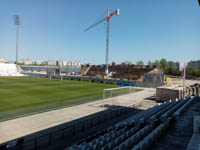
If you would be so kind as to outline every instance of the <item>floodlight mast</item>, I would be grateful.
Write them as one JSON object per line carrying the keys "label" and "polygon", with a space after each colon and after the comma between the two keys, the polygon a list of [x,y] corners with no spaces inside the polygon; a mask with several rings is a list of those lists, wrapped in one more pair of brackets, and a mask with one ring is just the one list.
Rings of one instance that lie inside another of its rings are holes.
{"label": "floodlight mast", "polygon": [[16,26],[16,64],[18,64],[18,38],[19,34],[18,31],[18,27],[20,24],[20,16],[18,15],[14,15],[14,22]]}
{"label": "floodlight mast", "polygon": [[107,25],[106,36],[106,61],[105,59],[106,63],[105,74],[108,78],[109,71],[108,67],[109,63],[108,65],[109,61],[109,40],[110,36],[109,38],[110,28],[110,20],[112,16],[116,15],[118,16],[120,12],[119,8],[118,10],[117,8],[115,11],[116,12],[110,13],[110,9],[108,9],[107,12],[107,17],[102,19],[103,20],[101,20],[90,26],[86,29],[83,31],[85,32],[89,30],[99,24],[105,21],[107,21]]}

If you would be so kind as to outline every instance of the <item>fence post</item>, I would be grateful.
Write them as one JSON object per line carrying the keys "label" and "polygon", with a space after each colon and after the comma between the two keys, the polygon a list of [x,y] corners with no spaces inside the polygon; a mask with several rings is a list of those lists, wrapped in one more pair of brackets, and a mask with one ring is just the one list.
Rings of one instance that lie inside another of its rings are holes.
{"label": "fence post", "polygon": [[92,127],[93,118],[92,120],[91,118],[90,123],[90,127]]}
{"label": "fence post", "polygon": [[52,135],[50,133],[49,138],[49,144],[53,143],[52,142]]}
{"label": "fence post", "polygon": [[65,132],[64,134],[65,129],[63,129],[62,132],[62,137],[64,140],[65,136]]}
{"label": "fence post", "polygon": [[82,125],[82,131],[84,131],[85,126],[85,122],[83,120]]}
{"label": "fence post", "polygon": [[34,149],[37,150],[37,139],[36,138],[34,143],[35,145]]}
{"label": "fence post", "polygon": [[24,139],[22,138],[18,140],[17,143],[17,144],[20,149],[21,150],[22,150],[25,148],[23,147],[24,143]]}
{"label": "fence post", "polygon": [[99,125],[101,121],[100,120],[100,116],[98,116],[98,123]]}
{"label": "fence post", "polygon": [[75,134],[75,124],[73,127],[73,137]]}

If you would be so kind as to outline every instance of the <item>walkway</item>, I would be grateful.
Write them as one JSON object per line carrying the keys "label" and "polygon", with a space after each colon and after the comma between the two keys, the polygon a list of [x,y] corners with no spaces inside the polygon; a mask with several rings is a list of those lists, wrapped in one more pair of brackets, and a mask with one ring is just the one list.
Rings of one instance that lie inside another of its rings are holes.
{"label": "walkway", "polygon": [[[15,119],[6,121],[4,122],[0,122],[0,144],[11,140],[31,134],[48,128],[68,122],[86,116],[105,110],[107,108],[97,107],[93,107],[98,103],[102,103],[102,101],[96,101],[94,102],[88,103],[75,106],[56,110],[51,111],[33,115]],[[133,94],[134,99],[133,103],[138,102],[144,101],[144,107],[139,109],[146,109],[155,105],[157,104],[154,101],[146,100],[145,99],[154,95],[155,93],[155,89],[151,88],[144,88],[144,90],[137,92]],[[126,101],[126,96],[120,96],[121,104]]]}

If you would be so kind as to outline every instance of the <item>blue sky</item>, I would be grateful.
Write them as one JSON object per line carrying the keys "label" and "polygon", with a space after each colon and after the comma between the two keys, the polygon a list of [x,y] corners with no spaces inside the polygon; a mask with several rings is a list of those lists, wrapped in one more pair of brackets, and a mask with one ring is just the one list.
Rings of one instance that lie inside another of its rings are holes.
{"label": "blue sky", "polygon": [[85,28],[102,18],[107,8],[120,9],[120,15],[112,17],[111,21],[110,44],[110,49],[109,62],[114,61],[119,63],[123,61],[130,61],[135,63],[139,60],[146,62],[149,60],[153,61],[157,59],[166,58],[167,60],[182,61],[196,60],[200,59],[200,8],[197,0],[0,0],[0,56],[9,60],[15,60],[15,52],[16,26],[14,26],[13,15],[18,13],[21,17],[21,24],[19,30],[19,59],[29,58],[43,60],[75,60],[87,63],[101,64],[105,63],[106,33],[106,24],[102,23],[87,32],[82,32]]}

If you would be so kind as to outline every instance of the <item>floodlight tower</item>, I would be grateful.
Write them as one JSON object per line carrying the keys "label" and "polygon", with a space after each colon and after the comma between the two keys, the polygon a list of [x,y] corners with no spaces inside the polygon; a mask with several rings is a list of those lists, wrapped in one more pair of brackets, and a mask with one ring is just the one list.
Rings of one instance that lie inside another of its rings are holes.
{"label": "floodlight tower", "polygon": [[18,28],[20,24],[20,16],[18,15],[14,15],[14,22],[16,26],[16,64],[18,64]]}
{"label": "floodlight tower", "polygon": [[110,24],[110,20],[112,16],[117,15],[117,17],[120,13],[120,10],[118,9],[117,8],[114,12],[110,13],[110,9],[108,9],[107,12],[107,17],[102,19],[94,24],[90,26],[86,29],[83,31],[85,32],[89,30],[99,24],[105,21],[107,21],[106,37],[106,64],[105,73],[107,77],[109,72],[108,67],[108,63],[109,63],[108,61],[109,57],[108,59],[109,55],[109,40]]}

